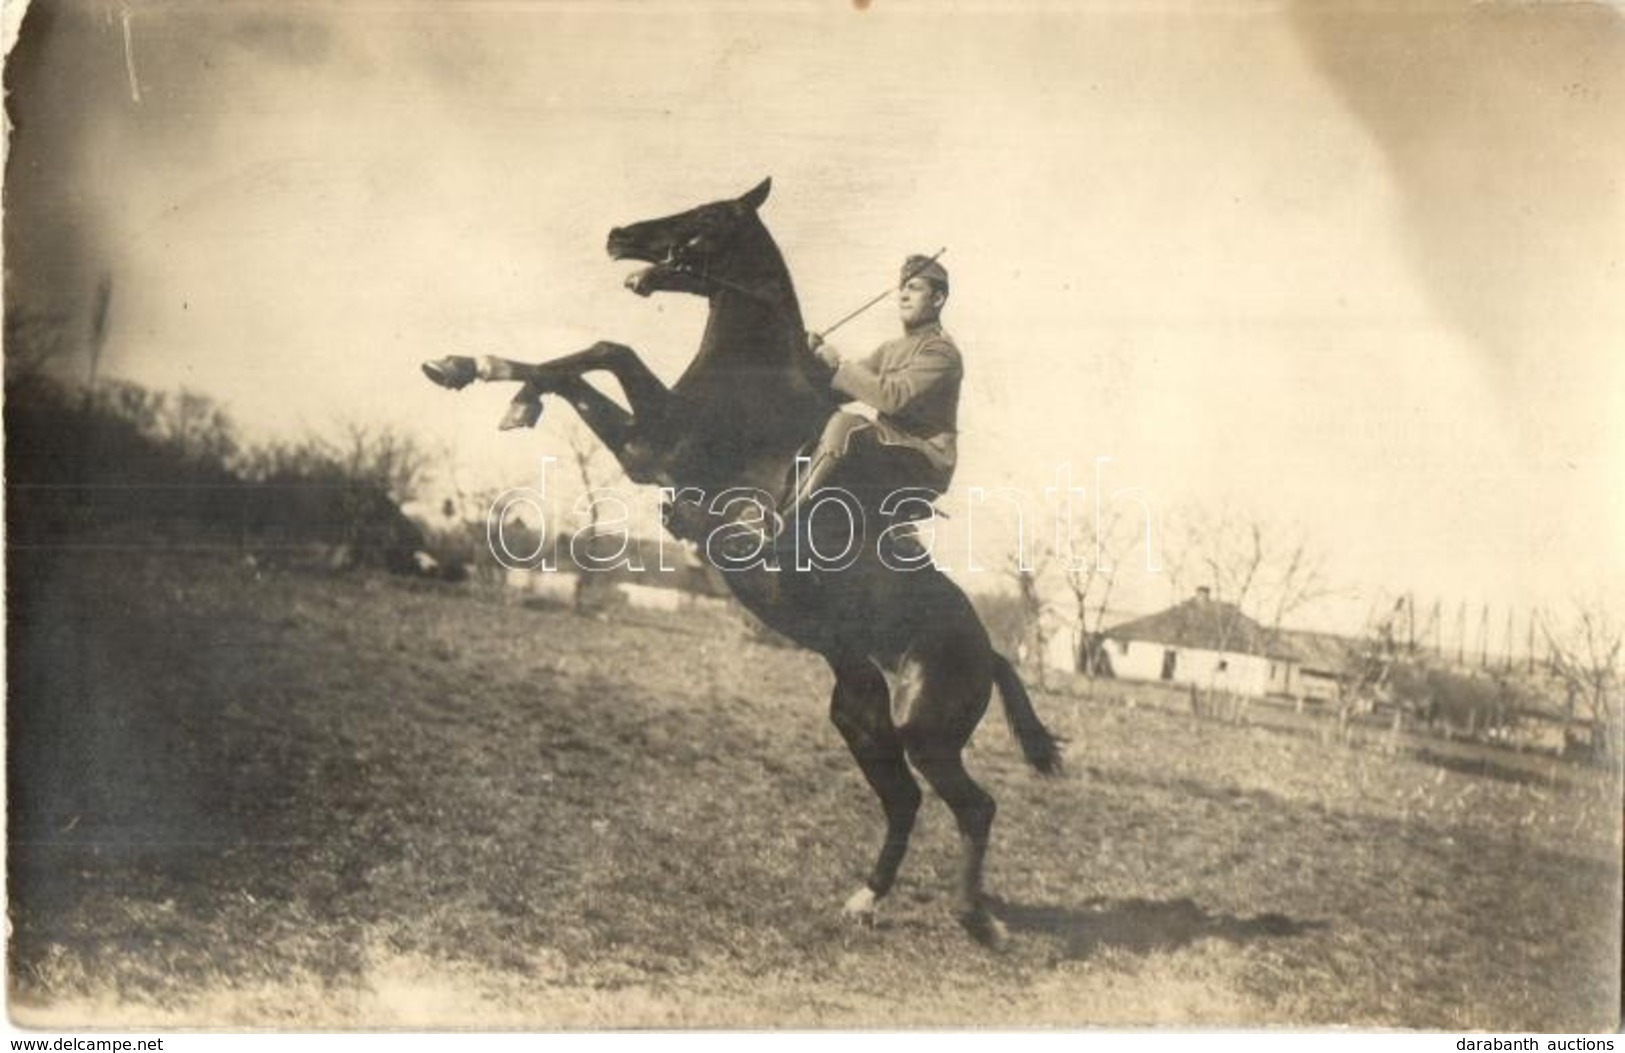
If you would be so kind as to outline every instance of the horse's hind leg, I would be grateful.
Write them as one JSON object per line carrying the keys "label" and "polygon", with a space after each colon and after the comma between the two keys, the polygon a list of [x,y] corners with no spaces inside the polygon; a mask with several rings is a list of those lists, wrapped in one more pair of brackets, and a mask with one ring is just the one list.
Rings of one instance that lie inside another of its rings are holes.
{"label": "horse's hind leg", "polygon": [[886,819],[886,836],[868,880],[846,903],[845,912],[860,917],[871,917],[878,901],[890,892],[903,859],[923,796],[907,765],[903,744],[891,719],[888,688],[884,677],[867,660],[834,666],[837,679],[831,701],[831,717],[875,793],[880,797]]}
{"label": "horse's hind leg", "polygon": [[974,648],[969,655],[961,651],[956,662],[945,656],[931,663],[914,654],[905,658],[898,678],[897,711],[904,715],[900,731],[908,759],[944,801],[955,818],[961,836],[962,854],[958,910],[959,920],[976,940],[992,947],[1001,944],[1005,936],[1003,925],[987,911],[983,890],[983,872],[997,805],[992,797],[971,778],[963,763],[962,751],[985,709],[991,689],[991,672],[960,668],[966,658],[974,657]]}
{"label": "horse's hind leg", "polygon": [[931,746],[908,749],[909,759],[948,805],[954,816],[960,832],[963,852],[958,910],[958,918],[973,938],[992,947],[1001,944],[1005,935],[1003,925],[987,911],[983,890],[983,873],[996,806],[995,800],[970,777],[957,750],[951,752]]}

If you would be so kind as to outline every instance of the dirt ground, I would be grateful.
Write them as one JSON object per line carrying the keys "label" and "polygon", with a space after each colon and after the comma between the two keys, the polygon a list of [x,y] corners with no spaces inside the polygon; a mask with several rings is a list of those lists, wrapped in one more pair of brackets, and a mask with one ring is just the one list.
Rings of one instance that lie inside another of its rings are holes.
{"label": "dirt ground", "polygon": [[732,619],[645,615],[604,622],[468,589],[259,571],[222,558],[110,554],[13,560],[9,589],[10,1011],[18,1023],[46,1026],[494,1027],[1331,1026],[1570,1031],[1614,1030],[1619,1024],[1621,814],[1617,778],[1567,764],[1524,779],[1270,729],[1202,722],[1122,685],[1092,698],[1036,694],[1040,715],[1069,742],[1069,774],[1045,781],[1026,769],[996,716],[978,733],[970,767],[1001,803],[988,879],[1012,938],[1000,953],[975,946],[951,918],[957,843],[947,810],[929,797],[899,886],[872,929],[845,922],[838,908],[866,872],[881,834],[879,808],[825,716],[830,676],[814,656],[753,641]]}

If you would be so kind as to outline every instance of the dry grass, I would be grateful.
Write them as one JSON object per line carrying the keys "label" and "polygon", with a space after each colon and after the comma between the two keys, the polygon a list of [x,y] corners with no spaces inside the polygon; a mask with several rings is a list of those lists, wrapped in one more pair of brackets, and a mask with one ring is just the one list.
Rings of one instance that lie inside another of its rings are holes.
{"label": "dry grass", "polygon": [[824,716],[829,678],[816,657],[754,643],[728,621],[609,623],[386,580],[264,576],[204,559],[41,561],[13,571],[11,762],[12,1013],[19,1021],[58,1025],[626,1027],[1171,1024],[1602,1030],[1618,1025],[1620,787],[1604,773],[1569,769],[1560,781],[1508,779],[1269,730],[1204,723],[1120,689],[1107,701],[1039,695],[1040,714],[1071,741],[1071,775],[1056,783],[1027,773],[999,721],[987,721],[970,763],[1001,804],[989,879],[1013,938],[1000,955],[977,949],[950,918],[957,847],[945,808],[928,805],[899,887],[874,930],[848,926],[836,908],[865,872],[880,833],[878,807]]}

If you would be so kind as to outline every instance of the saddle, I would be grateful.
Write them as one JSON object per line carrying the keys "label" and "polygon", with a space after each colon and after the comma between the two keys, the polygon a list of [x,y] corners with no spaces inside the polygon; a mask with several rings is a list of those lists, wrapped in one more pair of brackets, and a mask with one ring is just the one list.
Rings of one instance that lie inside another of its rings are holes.
{"label": "saddle", "polygon": [[[783,552],[799,543],[822,554],[846,552],[853,542],[852,531],[855,525],[864,535],[857,542],[873,550],[883,544],[891,563],[899,559],[915,564],[928,555],[915,526],[945,514],[934,503],[941,495],[928,487],[901,485],[894,479],[882,479],[884,465],[858,461],[844,467],[814,493],[811,505],[794,522],[784,523],[774,539],[775,548]],[[782,510],[792,506],[797,480],[793,465],[781,484],[777,507]],[[847,514],[821,511],[826,501],[846,506]],[[799,456],[810,457],[818,444],[809,443],[803,446]],[[896,499],[902,493],[907,499]]]}
{"label": "saddle", "polygon": [[[883,466],[857,459],[847,464],[820,489],[844,491],[854,497],[867,522],[888,526],[919,522],[938,517],[948,518],[948,513],[935,505],[942,494],[933,488],[919,484],[900,483],[894,478],[888,478]],[[818,452],[818,441],[812,440],[803,444],[781,480],[775,506],[781,510],[791,506],[797,488],[796,461],[812,460]],[[890,510],[882,511],[888,499],[907,490],[907,500],[893,501]]]}

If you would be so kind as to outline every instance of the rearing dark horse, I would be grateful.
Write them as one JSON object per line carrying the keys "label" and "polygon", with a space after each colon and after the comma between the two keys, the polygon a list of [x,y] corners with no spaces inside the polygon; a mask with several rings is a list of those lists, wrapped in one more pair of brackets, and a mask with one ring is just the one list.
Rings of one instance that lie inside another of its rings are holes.
{"label": "rearing dark horse", "polygon": [[[821,428],[836,406],[816,358],[806,351],[803,321],[787,267],[757,212],[771,189],[767,180],[743,196],[611,231],[608,254],[649,264],[626,281],[640,296],[665,291],[705,296],[711,308],[699,352],[675,385],[667,389],[628,346],[606,343],[542,364],[454,356],[425,364],[425,373],[441,385],[458,389],[476,380],[521,382],[504,427],[534,424],[545,393],[567,398],[635,482],[671,487],[678,499],[668,502],[668,527],[694,541],[708,525],[713,539],[734,525],[745,503],[685,504],[684,494],[779,493],[799,451]],[[1007,719],[1026,759],[1042,774],[1060,771],[1060,745],[1039,721],[1017,672],[994,648],[964,592],[928,562],[898,570],[868,550],[840,572],[803,572],[758,561],[723,575],[742,603],[767,624],[825,657],[835,674],[830,715],[885,809],[887,834],[868,880],[845,904],[848,914],[869,915],[894,884],[922,798],[910,765],[940,794],[955,816],[964,848],[959,917],[973,936],[989,944],[1001,940],[1003,929],[983,902],[982,873],[996,802],[967,774],[961,755],[998,684]],[[582,379],[592,371],[607,371],[618,380],[632,409],[628,412]]]}

